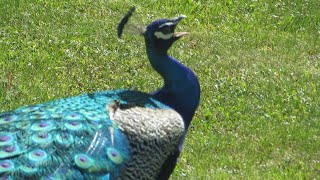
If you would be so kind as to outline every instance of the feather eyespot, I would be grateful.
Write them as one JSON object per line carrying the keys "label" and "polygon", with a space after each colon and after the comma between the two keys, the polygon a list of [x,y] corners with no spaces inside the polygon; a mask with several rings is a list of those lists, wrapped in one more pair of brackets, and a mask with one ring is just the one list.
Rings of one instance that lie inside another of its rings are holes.
{"label": "feather eyespot", "polygon": [[18,116],[14,115],[12,115],[10,116],[0,117],[0,125],[3,124],[9,123],[14,121],[18,120]]}
{"label": "feather eyespot", "polygon": [[3,160],[5,161],[0,161],[0,173],[8,172],[14,170],[14,165],[12,161],[8,160]]}
{"label": "feather eyespot", "polygon": [[65,127],[69,130],[76,131],[80,130],[83,126],[83,124],[78,121],[70,121],[65,123]]}
{"label": "feather eyespot", "polygon": [[74,139],[72,135],[65,133],[59,133],[61,134],[56,134],[55,139],[56,142],[64,147],[68,147],[69,146],[73,143],[74,143]]}
{"label": "feather eyespot", "polygon": [[9,145],[13,144],[14,140],[14,137],[10,134],[0,134],[0,146]]}
{"label": "feather eyespot", "polygon": [[117,149],[113,148],[108,148],[107,151],[107,155],[112,162],[116,164],[121,164],[124,160],[120,153]]}
{"label": "feather eyespot", "polygon": [[25,173],[29,175],[33,174],[34,173],[38,171],[36,170],[38,170],[34,164],[30,163],[30,164],[23,165],[19,167],[20,170]]}
{"label": "feather eyespot", "polygon": [[47,144],[51,142],[52,140],[52,135],[48,133],[40,133],[38,134],[33,134],[31,137],[31,138],[34,143],[41,144]]}
{"label": "feather eyespot", "polygon": [[19,146],[15,145],[11,145],[7,146],[1,147],[0,152],[0,159],[3,158],[11,157],[16,155],[20,153],[21,152]]}
{"label": "feather eyespot", "polygon": [[85,154],[79,154],[74,156],[74,161],[75,163],[78,167],[83,169],[87,169],[94,165],[94,160],[92,158]]}
{"label": "feather eyespot", "polygon": [[54,128],[54,125],[52,121],[41,121],[36,123],[35,123],[31,126],[31,130],[34,131],[49,131]]}
{"label": "feather eyespot", "polygon": [[46,152],[42,150],[38,149],[35,150],[28,153],[28,155],[29,160],[31,160],[33,162],[37,162],[39,163],[44,161],[48,156]]}

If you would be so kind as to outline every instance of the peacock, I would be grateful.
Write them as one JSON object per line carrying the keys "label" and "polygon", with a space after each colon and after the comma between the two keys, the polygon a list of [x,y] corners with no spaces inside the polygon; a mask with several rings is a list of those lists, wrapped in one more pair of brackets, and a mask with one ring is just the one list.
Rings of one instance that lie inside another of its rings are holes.
{"label": "peacock", "polygon": [[[40,104],[23,106],[11,111],[0,113],[0,179],[101,179],[105,180],[112,179],[168,179],[173,171],[179,157],[189,125],[199,104],[200,94],[200,87],[197,77],[193,71],[166,53],[176,40],[189,33],[185,32],[175,32],[176,25],[186,16],[180,16],[172,19],[159,19],[149,24],[141,34],[145,40],[147,56],[153,68],[160,74],[164,81],[163,87],[153,93],[147,93],[131,90],[122,89],[83,94],[56,100]],[[120,23],[118,31],[120,36],[124,25],[128,20],[133,11],[132,9]]]}

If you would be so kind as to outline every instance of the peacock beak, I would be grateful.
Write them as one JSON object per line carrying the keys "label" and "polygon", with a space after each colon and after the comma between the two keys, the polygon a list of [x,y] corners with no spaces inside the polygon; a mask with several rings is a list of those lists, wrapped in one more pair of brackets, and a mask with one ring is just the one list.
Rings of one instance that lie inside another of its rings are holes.
{"label": "peacock beak", "polygon": [[180,15],[180,16],[172,19],[171,21],[175,24],[179,23],[182,19],[186,18],[186,16],[184,15]]}
{"label": "peacock beak", "polygon": [[177,38],[181,38],[180,37],[190,34],[187,32],[175,32],[173,35],[173,37]]}
{"label": "peacock beak", "polygon": [[[187,32],[175,32],[173,35],[173,37],[178,39],[179,38],[181,37],[190,34]],[[182,15],[173,19],[172,18],[172,22],[176,25],[175,26],[183,19],[187,17],[184,15]]]}

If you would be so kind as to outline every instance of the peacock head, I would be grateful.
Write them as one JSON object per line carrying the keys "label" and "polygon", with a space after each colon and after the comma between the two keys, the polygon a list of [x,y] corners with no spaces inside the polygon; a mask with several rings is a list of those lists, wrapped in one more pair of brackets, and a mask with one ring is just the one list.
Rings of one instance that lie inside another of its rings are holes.
{"label": "peacock head", "polygon": [[148,47],[149,46],[150,46],[155,50],[161,53],[162,52],[166,53],[173,43],[181,37],[188,34],[187,32],[174,32],[177,25],[182,19],[187,17],[183,15],[172,19],[160,19],[153,22],[148,25],[145,32],[141,34],[143,34]]}

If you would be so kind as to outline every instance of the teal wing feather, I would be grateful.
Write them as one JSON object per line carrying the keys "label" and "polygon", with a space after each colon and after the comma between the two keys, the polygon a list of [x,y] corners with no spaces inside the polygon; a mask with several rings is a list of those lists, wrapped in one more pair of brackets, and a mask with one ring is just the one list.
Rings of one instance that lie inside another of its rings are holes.
{"label": "teal wing feather", "polygon": [[111,172],[113,177],[116,177],[123,164],[130,159],[130,148],[128,140],[125,134],[119,129],[115,123],[111,121],[106,107],[115,100],[120,101],[123,106],[129,106],[134,103],[135,106],[148,107],[156,107],[167,108],[153,100],[148,95],[134,91],[118,90],[116,91],[107,91],[90,94],[86,94],[35,105],[21,107],[13,111],[7,112],[0,114],[0,179],[90,179],[108,179]]}

